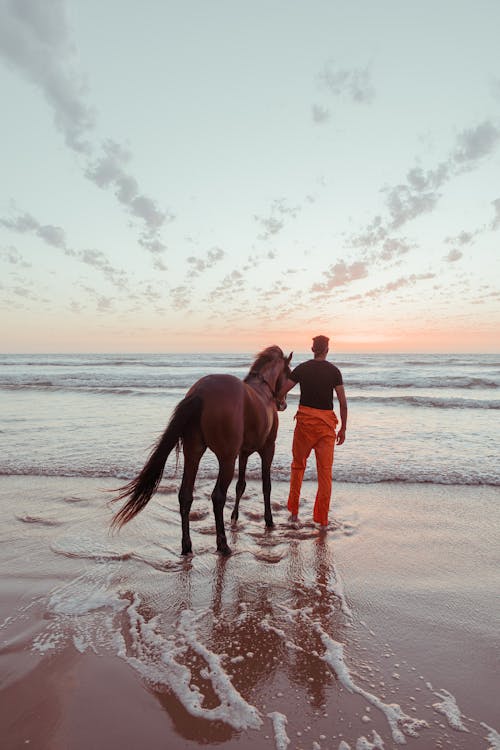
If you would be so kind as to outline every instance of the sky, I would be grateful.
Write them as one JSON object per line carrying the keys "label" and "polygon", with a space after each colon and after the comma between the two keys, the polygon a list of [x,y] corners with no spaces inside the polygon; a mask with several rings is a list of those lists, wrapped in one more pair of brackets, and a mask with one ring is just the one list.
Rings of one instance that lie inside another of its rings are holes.
{"label": "sky", "polygon": [[0,0],[0,89],[2,94],[0,212],[0,352],[159,352],[254,351],[275,343],[287,350],[307,351],[315,334],[326,334],[337,351],[491,352],[500,350],[500,3],[496,0],[379,0],[307,0],[185,0]]}

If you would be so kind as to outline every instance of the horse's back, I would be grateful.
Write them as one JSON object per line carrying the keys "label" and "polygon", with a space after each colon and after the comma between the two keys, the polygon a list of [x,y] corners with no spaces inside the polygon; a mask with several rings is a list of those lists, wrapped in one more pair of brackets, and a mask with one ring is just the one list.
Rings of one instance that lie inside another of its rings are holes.
{"label": "horse's back", "polygon": [[244,423],[244,406],[245,388],[243,382],[235,376],[224,374],[214,374],[203,377],[190,388],[188,395],[199,395],[202,399],[202,407],[200,421],[200,427],[204,442],[218,457],[238,455],[243,441]]}

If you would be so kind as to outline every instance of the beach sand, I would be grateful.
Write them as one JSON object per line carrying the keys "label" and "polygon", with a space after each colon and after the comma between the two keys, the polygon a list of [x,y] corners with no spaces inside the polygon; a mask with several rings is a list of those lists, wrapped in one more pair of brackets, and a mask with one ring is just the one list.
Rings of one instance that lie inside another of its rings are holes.
{"label": "beach sand", "polygon": [[488,487],[386,484],[335,484],[330,529],[324,533],[311,522],[315,484],[305,483],[299,525],[290,526],[285,505],[287,485],[273,484],[274,530],[265,530],[259,484],[249,481],[236,530],[230,527],[233,484],[225,514],[232,555],[224,559],[216,553],[209,483],[198,484],[192,515],[193,557],[182,558],[175,483],[169,480],[147,508],[117,535],[107,532],[112,511],[102,490],[117,484],[105,479],[10,477],[0,479],[1,542],[0,617],[0,721],[3,748],[47,748],[57,750],[189,748],[209,744],[230,748],[369,750],[394,747],[475,749],[500,748],[498,663],[499,517],[498,489]]}

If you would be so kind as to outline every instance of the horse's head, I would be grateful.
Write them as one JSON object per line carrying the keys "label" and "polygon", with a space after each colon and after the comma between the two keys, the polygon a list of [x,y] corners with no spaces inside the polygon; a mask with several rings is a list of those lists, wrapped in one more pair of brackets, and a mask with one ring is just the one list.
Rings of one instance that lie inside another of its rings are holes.
{"label": "horse's head", "polygon": [[291,352],[288,357],[282,355],[283,363],[283,368],[278,377],[275,389],[277,411],[284,411],[287,407],[286,393],[281,395],[288,379],[290,379],[291,372],[290,363],[294,352]]}
{"label": "horse's head", "polygon": [[290,373],[290,363],[293,351],[287,358],[279,346],[274,345],[265,349],[259,353],[248,375],[244,380],[248,380],[253,377],[258,377],[261,381],[267,385],[276,404],[278,411],[283,411],[286,407],[286,396],[280,396],[289,377]]}

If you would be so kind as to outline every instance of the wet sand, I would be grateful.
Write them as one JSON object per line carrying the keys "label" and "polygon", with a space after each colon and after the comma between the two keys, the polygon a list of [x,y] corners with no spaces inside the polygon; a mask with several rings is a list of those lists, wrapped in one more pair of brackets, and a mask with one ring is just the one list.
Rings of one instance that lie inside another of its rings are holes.
{"label": "wet sand", "polygon": [[107,533],[112,511],[100,489],[113,486],[108,480],[3,476],[0,480],[1,539],[0,618],[0,722],[3,748],[69,749],[188,748],[209,744],[230,748],[365,749],[394,747],[480,749],[500,747],[498,732],[499,515],[498,490],[488,487],[336,484],[330,530],[323,532],[311,522],[314,485],[305,484],[300,525],[290,526],[284,505],[287,486],[273,484],[274,530],[265,530],[259,486],[249,482],[236,529],[229,528],[231,495],[225,512],[232,557],[217,556],[209,484],[199,484],[192,514],[193,557],[182,559],[175,484],[169,481],[148,507],[117,536]]}

